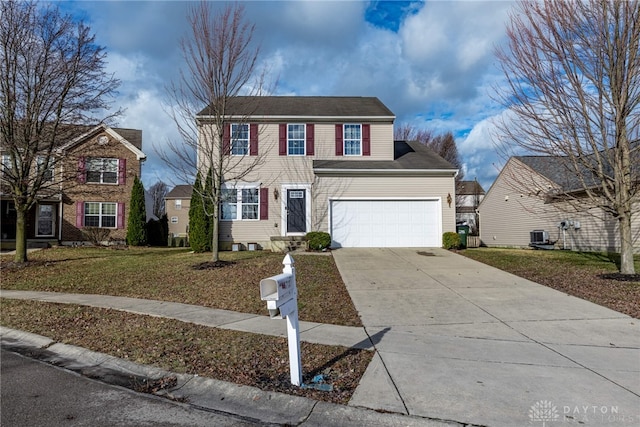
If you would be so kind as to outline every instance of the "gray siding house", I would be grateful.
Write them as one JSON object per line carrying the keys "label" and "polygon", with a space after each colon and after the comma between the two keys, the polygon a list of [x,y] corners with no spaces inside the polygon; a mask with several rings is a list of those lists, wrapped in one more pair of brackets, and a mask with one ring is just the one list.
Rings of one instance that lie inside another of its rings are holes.
{"label": "gray siding house", "polygon": [[[245,246],[253,243],[266,249],[285,250],[292,241],[299,240],[309,231],[326,231],[332,235],[332,247],[441,247],[443,231],[455,231],[455,177],[458,169],[418,142],[393,141],[394,114],[378,99],[370,97],[242,97],[234,98],[227,107],[228,116],[225,121],[223,148],[226,162],[233,162],[241,170],[243,165],[255,165],[238,180],[230,173],[225,178],[219,240],[223,249],[235,244]],[[201,169],[208,170],[206,153],[215,132],[215,123],[208,107],[197,115],[202,149],[198,154]]]}

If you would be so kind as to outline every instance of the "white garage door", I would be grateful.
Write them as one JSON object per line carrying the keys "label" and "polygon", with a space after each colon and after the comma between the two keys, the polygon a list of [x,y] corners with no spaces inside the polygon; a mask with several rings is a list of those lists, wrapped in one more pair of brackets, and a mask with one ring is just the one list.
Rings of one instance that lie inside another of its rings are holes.
{"label": "white garage door", "polygon": [[331,202],[331,214],[330,232],[333,240],[332,245],[336,247],[441,247],[441,217],[440,202],[436,200],[336,200]]}

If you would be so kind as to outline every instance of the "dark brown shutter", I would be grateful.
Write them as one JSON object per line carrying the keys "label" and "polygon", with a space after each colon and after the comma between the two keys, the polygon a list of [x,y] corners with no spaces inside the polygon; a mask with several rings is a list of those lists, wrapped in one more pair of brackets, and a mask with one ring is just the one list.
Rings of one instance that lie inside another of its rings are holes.
{"label": "dark brown shutter", "polygon": [[314,124],[306,124],[306,155],[309,156],[313,156],[314,154]]}
{"label": "dark brown shutter", "polygon": [[258,125],[256,124],[250,124],[250,133],[249,152],[250,156],[257,156],[258,154]]}
{"label": "dark brown shutter", "polygon": [[84,201],[80,200],[76,201],[76,227],[78,228],[82,228],[84,223]]}
{"label": "dark brown shutter", "polygon": [[287,124],[280,124],[279,127],[279,155],[282,156],[286,156],[287,154]]}
{"label": "dark brown shutter", "polygon": [[341,124],[336,124],[335,127],[335,155],[338,156],[342,156],[343,154],[343,125]]}
{"label": "dark brown shutter", "polygon": [[370,150],[370,125],[368,124],[363,124],[362,127],[362,152],[363,156],[369,156],[371,155]]}
{"label": "dark brown shutter", "polygon": [[261,188],[260,191],[260,220],[268,220],[268,204],[269,202],[268,197],[269,193],[268,188]]}
{"label": "dark brown shutter", "polygon": [[124,229],[124,225],[125,221],[124,222],[125,208],[125,204],[123,203],[117,203],[117,229]]}
{"label": "dark brown shutter", "polygon": [[124,158],[120,158],[118,162],[118,185],[125,185],[126,183],[126,159]]}
{"label": "dark brown shutter", "polygon": [[231,124],[224,124],[223,127],[223,155],[228,155],[230,154],[231,146],[230,125]]}

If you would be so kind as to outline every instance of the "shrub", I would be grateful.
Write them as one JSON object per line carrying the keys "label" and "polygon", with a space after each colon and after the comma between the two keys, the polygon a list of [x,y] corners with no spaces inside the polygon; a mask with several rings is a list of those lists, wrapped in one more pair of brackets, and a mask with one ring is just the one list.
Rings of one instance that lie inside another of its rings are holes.
{"label": "shrub", "polygon": [[201,178],[199,172],[198,174],[193,189],[189,212],[189,242],[191,247],[194,252],[199,253],[204,252],[210,249],[210,243],[208,239],[209,234],[208,229],[208,219],[205,211],[205,207],[202,193],[203,191]]}
{"label": "shrub", "polygon": [[81,230],[85,238],[90,241],[93,245],[97,246],[101,246],[105,242],[109,240],[110,230],[106,228],[92,227],[86,227]]}
{"label": "shrub", "polygon": [[137,176],[135,177],[130,200],[126,239],[127,244],[134,246],[141,246],[145,245],[147,241],[146,230],[145,190],[142,183]]}
{"label": "shrub", "polygon": [[309,249],[317,250],[321,250],[325,249],[329,247],[331,243],[331,238],[329,233],[316,231],[317,232],[311,232],[307,233],[306,238],[308,245]]}
{"label": "shrub", "polygon": [[443,248],[446,249],[455,249],[459,248],[461,243],[460,238],[460,236],[455,232],[445,232],[443,235]]}

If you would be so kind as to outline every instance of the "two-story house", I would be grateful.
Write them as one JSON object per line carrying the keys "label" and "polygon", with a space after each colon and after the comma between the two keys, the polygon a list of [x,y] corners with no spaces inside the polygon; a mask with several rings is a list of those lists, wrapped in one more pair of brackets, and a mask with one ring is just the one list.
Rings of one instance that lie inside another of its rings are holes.
{"label": "two-story house", "polygon": [[175,238],[181,238],[185,239],[188,237],[189,215],[190,204],[192,195],[193,185],[177,185],[165,195],[165,208],[168,220],[168,237],[170,242]]}
{"label": "two-story house", "polygon": [[[47,186],[48,190],[39,197],[36,205],[28,214],[26,227],[28,247],[46,246],[52,244],[81,244],[88,240],[83,231],[87,226],[108,230],[108,239],[114,241],[125,241],[128,207],[135,175],[140,176],[142,163],[147,156],[141,151],[142,135],[141,130],[113,128],[103,124],[92,128],[78,127],[78,136],[63,145],[55,152],[56,160],[50,174],[51,185]],[[1,243],[3,249],[15,248],[16,214],[12,195],[5,192],[1,193]]]}
{"label": "two-story house", "polygon": [[[373,97],[241,97],[230,99],[226,107],[223,152],[239,168],[251,164],[241,180],[228,180],[224,183],[219,237],[221,248],[229,248],[232,243],[245,245],[255,243],[267,249],[283,250],[290,240],[300,239],[309,231],[326,231],[332,235],[332,247],[441,247],[443,231],[455,231],[455,177],[458,169],[419,142],[393,141],[394,114],[378,99]],[[197,115],[201,146],[210,148],[215,122],[210,106]],[[201,167],[207,168],[206,148],[198,152]]]}

